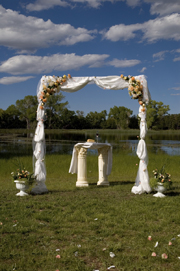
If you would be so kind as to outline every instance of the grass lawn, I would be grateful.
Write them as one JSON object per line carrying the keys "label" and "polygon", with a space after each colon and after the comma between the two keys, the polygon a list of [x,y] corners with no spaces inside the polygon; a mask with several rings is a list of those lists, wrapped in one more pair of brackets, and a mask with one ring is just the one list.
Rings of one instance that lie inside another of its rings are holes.
{"label": "grass lawn", "polygon": [[[12,160],[3,158],[0,159],[0,233],[0,271],[16,270],[27,271],[90,271],[97,270],[104,271],[111,266],[116,266],[112,270],[124,271],[179,270],[180,262],[180,237],[177,237],[180,233],[180,173],[179,169],[180,157],[174,156],[150,154],[148,170],[150,176],[153,169],[166,163],[168,172],[172,175],[173,189],[167,192],[165,198],[153,198],[153,193],[140,195],[135,195],[130,192],[134,183],[138,167],[136,165],[139,161],[138,157],[127,154],[113,155],[113,165],[112,172],[109,177],[110,187],[97,187],[98,176],[97,165],[97,157],[88,155],[88,180],[90,184],[88,188],[76,188],[76,174],[72,175],[68,173],[71,157],[70,155],[46,155],[47,173],[47,179],[46,183],[49,194],[23,197],[16,197],[17,190],[11,179],[10,173],[14,170]],[[32,170],[32,157],[25,156],[21,158],[26,166],[30,165],[29,170]],[[164,252],[169,256],[166,260],[161,257]],[[156,257],[151,256],[152,252],[156,253]],[[147,240],[149,236],[153,237],[151,241]],[[114,257],[110,257],[110,252],[114,253]],[[158,247],[154,247],[158,240]],[[170,240],[173,245],[168,245]]]}

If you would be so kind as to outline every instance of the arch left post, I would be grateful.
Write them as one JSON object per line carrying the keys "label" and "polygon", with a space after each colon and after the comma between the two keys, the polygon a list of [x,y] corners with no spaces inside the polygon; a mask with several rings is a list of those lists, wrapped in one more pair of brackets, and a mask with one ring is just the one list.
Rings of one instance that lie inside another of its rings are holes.
{"label": "arch left post", "polygon": [[43,87],[44,77],[42,77],[38,85],[37,90],[38,107],[37,110],[37,126],[35,132],[35,134],[33,140],[33,160],[34,174],[36,177],[37,184],[36,185],[31,191],[31,193],[36,194],[41,194],[49,192],[45,184],[46,178],[45,154],[46,147],[45,144],[45,139],[44,122],[46,119],[46,115],[45,110],[40,97],[43,90]]}

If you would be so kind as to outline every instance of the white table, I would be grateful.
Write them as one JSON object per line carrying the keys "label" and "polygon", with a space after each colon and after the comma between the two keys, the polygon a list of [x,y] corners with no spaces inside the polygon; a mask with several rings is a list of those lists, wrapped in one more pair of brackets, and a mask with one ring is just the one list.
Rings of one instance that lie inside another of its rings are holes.
{"label": "white table", "polygon": [[111,144],[107,143],[91,143],[87,142],[83,143],[78,143],[74,145],[71,162],[69,170],[69,173],[73,173],[71,174],[77,173],[77,179],[76,186],[79,187],[89,186],[87,179],[87,158],[86,160],[87,153],[87,149],[97,149],[98,151],[98,163],[99,179],[97,185],[109,185],[108,178],[107,176],[111,173],[112,165],[112,148]]}

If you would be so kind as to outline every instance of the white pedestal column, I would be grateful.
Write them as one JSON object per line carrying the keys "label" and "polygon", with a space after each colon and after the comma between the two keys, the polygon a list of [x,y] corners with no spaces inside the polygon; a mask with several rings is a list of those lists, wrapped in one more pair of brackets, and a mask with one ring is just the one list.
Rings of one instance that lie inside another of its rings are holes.
{"label": "white pedestal column", "polygon": [[76,187],[85,187],[89,186],[88,182],[87,181],[87,158],[86,160],[87,153],[87,149],[86,149],[82,147],[81,149],[77,148],[78,156],[78,165],[77,178]]}
{"label": "white pedestal column", "polygon": [[105,147],[98,149],[98,163],[99,175],[99,179],[97,185],[109,186],[107,185],[109,185],[107,173],[108,154],[108,150],[109,148],[105,146]]}

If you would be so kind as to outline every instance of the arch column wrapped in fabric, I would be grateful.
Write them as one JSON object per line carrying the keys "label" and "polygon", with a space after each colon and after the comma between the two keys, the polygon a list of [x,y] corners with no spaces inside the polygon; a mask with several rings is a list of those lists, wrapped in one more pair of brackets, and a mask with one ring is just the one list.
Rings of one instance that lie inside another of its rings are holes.
{"label": "arch column wrapped in fabric", "polygon": [[140,139],[137,148],[137,155],[140,160],[139,166],[136,179],[135,181],[135,185],[132,188],[131,192],[135,194],[141,194],[145,192],[149,193],[150,191],[151,193],[151,188],[149,184],[149,178],[147,166],[148,166],[148,155],[145,141],[145,137],[147,132],[146,115],[146,108],[142,106],[140,106],[139,110],[139,114],[138,114],[141,120],[140,121]]}

